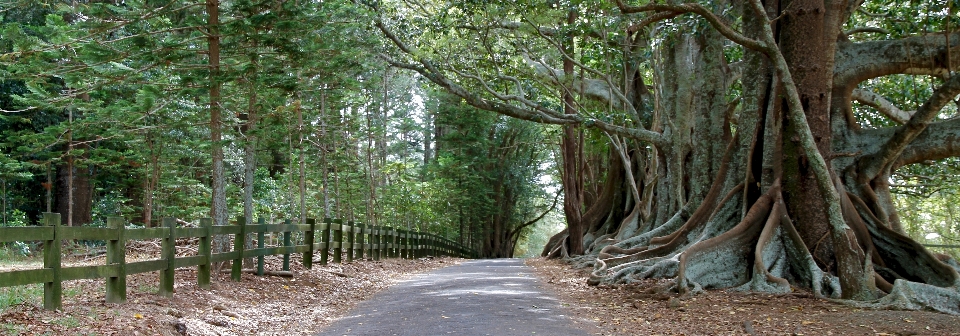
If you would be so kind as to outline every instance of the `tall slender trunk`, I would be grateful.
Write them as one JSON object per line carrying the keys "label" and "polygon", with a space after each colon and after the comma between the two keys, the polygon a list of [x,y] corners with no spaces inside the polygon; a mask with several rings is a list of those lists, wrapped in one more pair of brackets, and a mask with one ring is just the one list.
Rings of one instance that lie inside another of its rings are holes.
{"label": "tall slender trunk", "polygon": [[46,185],[43,186],[46,190],[46,212],[52,212],[52,192],[53,186],[52,167],[52,163],[47,163],[46,168]]}
{"label": "tall slender trunk", "polygon": [[[214,225],[227,225],[227,220],[223,154],[221,130],[222,126],[220,100],[220,66],[219,0],[206,0],[206,7],[208,18],[207,26],[208,40],[208,52],[210,72],[209,102],[212,157],[212,174],[211,213]],[[229,238],[225,234],[214,238],[214,252],[223,252],[229,250]]]}
{"label": "tall slender trunk", "polygon": [[[375,211],[374,209],[376,201],[376,170],[373,159],[374,145],[374,139],[372,121],[372,114],[374,109],[368,109],[366,116],[367,140],[366,153],[368,185],[368,190],[366,212],[367,221],[371,224],[375,222],[373,218]],[[384,84],[384,91],[386,87]]]}
{"label": "tall slender trunk", "polygon": [[142,212],[143,222],[145,227],[151,227],[153,211],[153,196],[155,184],[154,175],[157,170],[157,156],[152,132],[146,132],[146,141],[148,149],[150,164],[150,170],[144,174],[143,195],[143,207]]}
{"label": "tall slender trunk", "polygon": [[304,126],[301,106],[298,104],[296,108],[298,124],[298,145],[297,143],[298,150],[299,172],[299,224],[306,224],[306,212],[305,197],[306,190],[305,179],[305,162],[303,141],[304,143],[303,130]]}
{"label": "tall slender trunk", "polygon": [[75,167],[74,162],[74,158],[72,153],[74,146],[72,133],[73,133],[72,125],[73,119],[73,113],[72,109],[68,109],[68,120],[70,127],[67,132],[67,139],[68,143],[67,158],[68,162],[67,167],[67,209],[67,226],[73,226],[74,192],[74,173]]}
{"label": "tall slender trunk", "polygon": [[421,180],[422,182],[426,180],[426,174],[428,165],[432,162],[432,152],[431,147],[434,140],[433,135],[433,115],[428,111],[424,111],[424,121],[423,136],[424,140],[423,153],[423,168],[421,171]]}
{"label": "tall slender trunk", "polygon": [[[256,53],[252,53],[250,60],[253,69],[248,80],[248,105],[245,115],[241,116],[245,121],[241,129],[243,135],[246,139],[244,146],[244,167],[243,190],[243,211],[245,220],[245,224],[250,225],[254,223],[253,195],[255,190],[255,175],[257,167],[256,155],[257,141],[257,135],[256,135],[258,119],[257,108],[258,99],[257,90],[257,74],[258,58]],[[248,234],[244,239],[244,247],[250,249],[255,248],[253,238],[253,234]],[[254,262],[254,258],[247,258],[243,260],[244,267],[252,267]]]}
{"label": "tall slender trunk", "polygon": [[6,179],[2,179],[2,187],[3,199],[2,203],[3,219],[3,225],[6,226],[7,224],[7,183]]}
{"label": "tall slender trunk", "polygon": [[327,158],[327,145],[325,144],[327,140],[326,119],[326,105],[325,92],[321,92],[320,121],[320,143],[324,144],[320,151],[321,159],[320,166],[322,169],[323,209],[324,217],[327,218],[331,216],[329,188],[329,172],[330,174]]}

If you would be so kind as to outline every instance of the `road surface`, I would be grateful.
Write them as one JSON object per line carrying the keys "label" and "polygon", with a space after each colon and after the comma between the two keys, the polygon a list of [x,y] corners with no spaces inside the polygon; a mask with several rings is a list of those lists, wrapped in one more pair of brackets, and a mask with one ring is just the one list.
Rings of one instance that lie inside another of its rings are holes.
{"label": "road surface", "polygon": [[557,300],[540,287],[532,269],[524,264],[521,259],[488,259],[467,261],[461,264],[417,275],[410,279],[402,281],[359,305],[342,318],[321,332],[319,336],[364,335],[417,335],[588,335],[584,332],[574,327]]}

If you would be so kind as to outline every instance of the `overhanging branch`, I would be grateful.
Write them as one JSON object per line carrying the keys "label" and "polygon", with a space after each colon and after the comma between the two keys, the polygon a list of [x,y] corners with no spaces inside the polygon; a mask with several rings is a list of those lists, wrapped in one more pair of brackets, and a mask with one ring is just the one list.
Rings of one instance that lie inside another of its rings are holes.
{"label": "overhanging branch", "polygon": [[557,194],[556,194],[552,204],[550,208],[544,212],[534,219],[523,224],[522,224],[511,231],[510,235],[511,237],[515,235],[520,233],[522,229],[529,226],[534,224],[539,221],[556,208],[560,194],[562,194],[562,190],[558,190]]}
{"label": "overhanging branch", "polygon": [[[932,33],[924,35],[892,40],[860,42],[856,43],[846,42],[838,43],[835,60],[834,81],[834,86],[840,88],[852,88],[861,82],[871,78],[894,74],[934,75],[944,77],[948,74],[946,40],[943,33]],[[954,55],[960,54],[960,32],[956,32],[949,35],[950,45],[950,52]],[[952,57],[949,69],[955,69],[960,66],[960,57]]]}
{"label": "overhanging branch", "polygon": [[906,165],[928,161],[960,156],[960,119],[950,119],[952,120],[932,123],[903,150],[901,154],[892,165],[892,171]]}
{"label": "overhanging branch", "polygon": [[880,95],[865,89],[855,89],[852,93],[852,98],[857,101],[865,105],[873,107],[886,116],[900,124],[906,123],[914,115],[916,111],[903,111],[892,103]]}
{"label": "overhanging branch", "polygon": [[[760,51],[764,51],[764,45],[759,41],[748,37],[736,31],[723,19],[701,5],[696,3],[689,3],[672,5],[668,4],[651,3],[641,6],[629,6],[623,3],[623,0],[615,0],[622,13],[626,14],[647,12],[684,14],[685,13],[693,13],[699,15],[710,23],[713,28],[717,30],[720,34],[734,42],[750,49]],[[670,15],[655,15],[655,17],[664,17]]]}
{"label": "overhanging branch", "polygon": [[953,98],[960,94],[960,76],[953,76],[940,87],[936,89],[931,97],[914,114],[906,124],[898,128],[895,132],[884,144],[877,153],[861,159],[860,165],[860,181],[869,181],[876,177],[884,167],[892,163],[903,153],[904,149],[926,129],[928,125],[939,113],[942,108],[948,103],[953,102]]}
{"label": "overhanging branch", "polygon": [[[580,115],[574,114],[569,115],[560,113],[539,105],[523,107],[484,98],[477,94],[470,91],[449,78],[429,61],[423,58],[414,47],[408,45],[390,30],[386,26],[381,19],[377,18],[374,25],[402,52],[419,64],[403,62],[385,54],[380,55],[385,61],[393,66],[414,71],[462,99],[468,104],[477,108],[524,120],[547,124],[567,125],[572,124],[582,124],[586,127],[595,127],[631,138],[642,142],[660,146],[663,140],[660,133],[640,128],[636,129],[617,126],[586,118]],[[475,75],[473,79],[479,79]]]}

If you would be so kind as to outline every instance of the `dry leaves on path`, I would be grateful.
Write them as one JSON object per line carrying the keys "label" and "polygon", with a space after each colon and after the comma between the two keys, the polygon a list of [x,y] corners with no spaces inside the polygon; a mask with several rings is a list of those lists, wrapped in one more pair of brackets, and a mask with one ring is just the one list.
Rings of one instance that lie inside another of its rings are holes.
{"label": "dry leaves on path", "polygon": [[[196,287],[196,270],[188,268],[177,269],[174,297],[166,298],[156,295],[159,276],[156,272],[128,276],[128,303],[108,304],[104,302],[104,280],[81,280],[64,282],[63,310],[45,312],[36,301],[13,306],[0,314],[0,334],[9,335],[187,335],[312,335],[361,301],[409,275],[456,264],[463,260],[454,258],[429,258],[414,260],[391,259],[379,261],[358,261],[347,264],[316,265],[309,271],[296,262],[290,262],[295,276],[290,278],[243,274],[241,282],[230,281],[229,274],[215,274],[210,291]],[[266,269],[281,270],[282,256],[266,257]]]}
{"label": "dry leaves on path", "polygon": [[682,301],[672,295],[646,293],[646,289],[661,285],[660,281],[652,280],[634,284],[613,286],[587,286],[587,270],[576,270],[563,261],[540,258],[527,259],[527,264],[533,267],[543,283],[558,296],[561,302],[569,311],[575,323],[592,334],[605,335],[867,335],[960,335],[960,317],[933,312],[909,311],[865,310],[827,302],[802,292],[780,295],[712,290]]}

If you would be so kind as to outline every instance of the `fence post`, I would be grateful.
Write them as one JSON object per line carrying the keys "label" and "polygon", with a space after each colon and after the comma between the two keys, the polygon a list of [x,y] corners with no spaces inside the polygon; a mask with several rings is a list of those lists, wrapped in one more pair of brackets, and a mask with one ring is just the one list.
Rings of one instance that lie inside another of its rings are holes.
{"label": "fence post", "polygon": [[125,241],[124,237],[125,221],[122,217],[108,217],[107,222],[108,228],[115,230],[117,234],[117,239],[113,240],[107,241],[107,265],[117,265],[118,273],[117,277],[108,277],[106,280],[106,291],[105,300],[109,303],[122,303],[126,301],[126,282],[125,259]]}
{"label": "fence post", "polygon": [[414,245],[414,250],[413,259],[416,259],[422,257],[423,255],[422,241],[420,232],[418,229],[414,235],[413,241]]}
{"label": "fence post", "polygon": [[392,258],[393,256],[392,250],[393,242],[393,236],[392,232],[393,228],[389,227],[381,226],[381,232],[382,238],[381,236],[383,251],[382,249],[382,254],[383,258]]}
{"label": "fence post", "polygon": [[61,256],[60,226],[61,220],[60,213],[43,213],[44,226],[52,226],[54,230],[54,234],[51,240],[44,241],[44,268],[52,270],[52,277],[49,282],[44,282],[44,309],[49,310],[61,309],[62,305],[62,287],[60,270]]}
{"label": "fence post", "polygon": [[402,246],[401,244],[402,240],[401,236],[401,232],[399,228],[394,227],[391,231],[392,235],[392,243],[394,247],[393,252],[393,258],[402,258]]}
{"label": "fence post", "polygon": [[410,231],[406,229],[402,229],[401,238],[401,245],[403,249],[401,252],[401,258],[406,259],[411,259],[411,236]]}
{"label": "fence post", "polygon": [[344,229],[344,233],[347,233],[346,240],[348,246],[346,249],[347,259],[347,263],[353,262],[354,256],[354,246],[355,240],[354,221],[348,221],[348,227]]}
{"label": "fence post", "polygon": [[333,263],[342,263],[342,256],[343,228],[342,219],[334,219],[331,227],[332,233],[332,238],[333,258]]}
{"label": "fence post", "polygon": [[406,257],[405,231],[401,228],[396,228],[397,236],[397,254],[399,259],[405,259]]}
{"label": "fence post", "polygon": [[424,248],[424,243],[423,236],[419,230],[418,228],[418,230],[415,234],[415,254],[414,259],[424,257],[425,253]]}
{"label": "fence post", "polygon": [[381,258],[382,246],[381,237],[382,239],[381,230],[381,226],[376,226],[372,228],[371,235],[371,253],[374,261],[379,261]]}
{"label": "fence post", "polygon": [[242,265],[244,250],[244,245],[246,237],[246,226],[247,218],[243,216],[239,216],[236,222],[240,227],[239,233],[234,236],[234,251],[237,252],[237,258],[233,260],[231,272],[231,277],[233,281],[241,281]]}
{"label": "fence post", "polygon": [[304,242],[308,247],[308,251],[304,252],[303,259],[303,264],[306,269],[312,269],[313,256],[314,252],[314,244],[316,224],[316,220],[312,218],[307,218],[306,223],[309,227],[308,231],[304,233]]}
{"label": "fence post", "polygon": [[165,260],[167,265],[166,269],[161,272],[159,295],[167,297],[172,297],[174,289],[175,261],[176,252],[175,245],[175,230],[176,222],[175,218],[169,217],[165,217],[162,219],[163,227],[169,229],[169,233],[165,237],[162,242],[162,256]]}
{"label": "fence post", "polygon": [[378,260],[378,256],[376,255],[377,251],[377,245],[378,243],[376,239],[377,227],[372,225],[367,228],[368,241],[367,248],[367,258],[372,261]]}
{"label": "fence post", "polygon": [[360,260],[364,260],[365,240],[365,236],[367,232],[365,224],[361,223],[357,223],[356,230],[358,231],[356,241],[357,245],[354,247],[356,259]]}
{"label": "fence post", "polygon": [[320,233],[320,239],[323,244],[324,242],[324,247],[320,249],[321,256],[320,257],[320,265],[327,265],[328,261],[328,254],[332,244],[331,239],[331,234],[330,229],[333,224],[331,218],[324,218],[323,222],[323,226]]}
{"label": "fence post", "polygon": [[408,244],[410,247],[408,251],[409,259],[416,259],[418,256],[419,248],[417,244],[418,242],[416,231],[410,230],[408,233]]}
{"label": "fence post", "polygon": [[204,234],[199,239],[198,254],[203,256],[203,261],[198,267],[198,273],[197,282],[199,288],[206,289],[210,289],[211,267],[212,250],[211,246],[212,230],[213,222],[211,218],[202,218],[200,221],[200,227],[204,229]]}
{"label": "fence post", "polygon": [[389,233],[388,228],[384,226],[379,226],[379,232],[380,238],[379,236],[380,246],[380,252],[379,254],[381,259],[389,258],[389,248],[388,243]]}
{"label": "fence post", "polygon": [[408,228],[405,233],[406,239],[407,251],[406,249],[407,254],[406,258],[411,260],[416,258],[416,239],[414,231]]}
{"label": "fence post", "polygon": [[365,237],[367,244],[365,245],[366,255],[367,260],[374,260],[374,250],[375,246],[373,245],[374,241],[374,226],[366,226],[365,229]]}
{"label": "fence post", "polygon": [[[291,221],[290,219],[285,220],[286,228],[283,234],[283,247],[287,247],[291,246],[291,233],[290,229]],[[290,253],[284,253],[283,258],[283,271],[290,271]]]}
{"label": "fence post", "polygon": [[[262,250],[265,246],[265,230],[262,225],[265,225],[265,219],[261,217],[262,218],[258,218],[257,225],[258,225],[257,234],[257,249]],[[264,257],[262,254],[257,257],[257,276],[263,276],[264,272]],[[262,251],[258,251],[258,253]]]}

